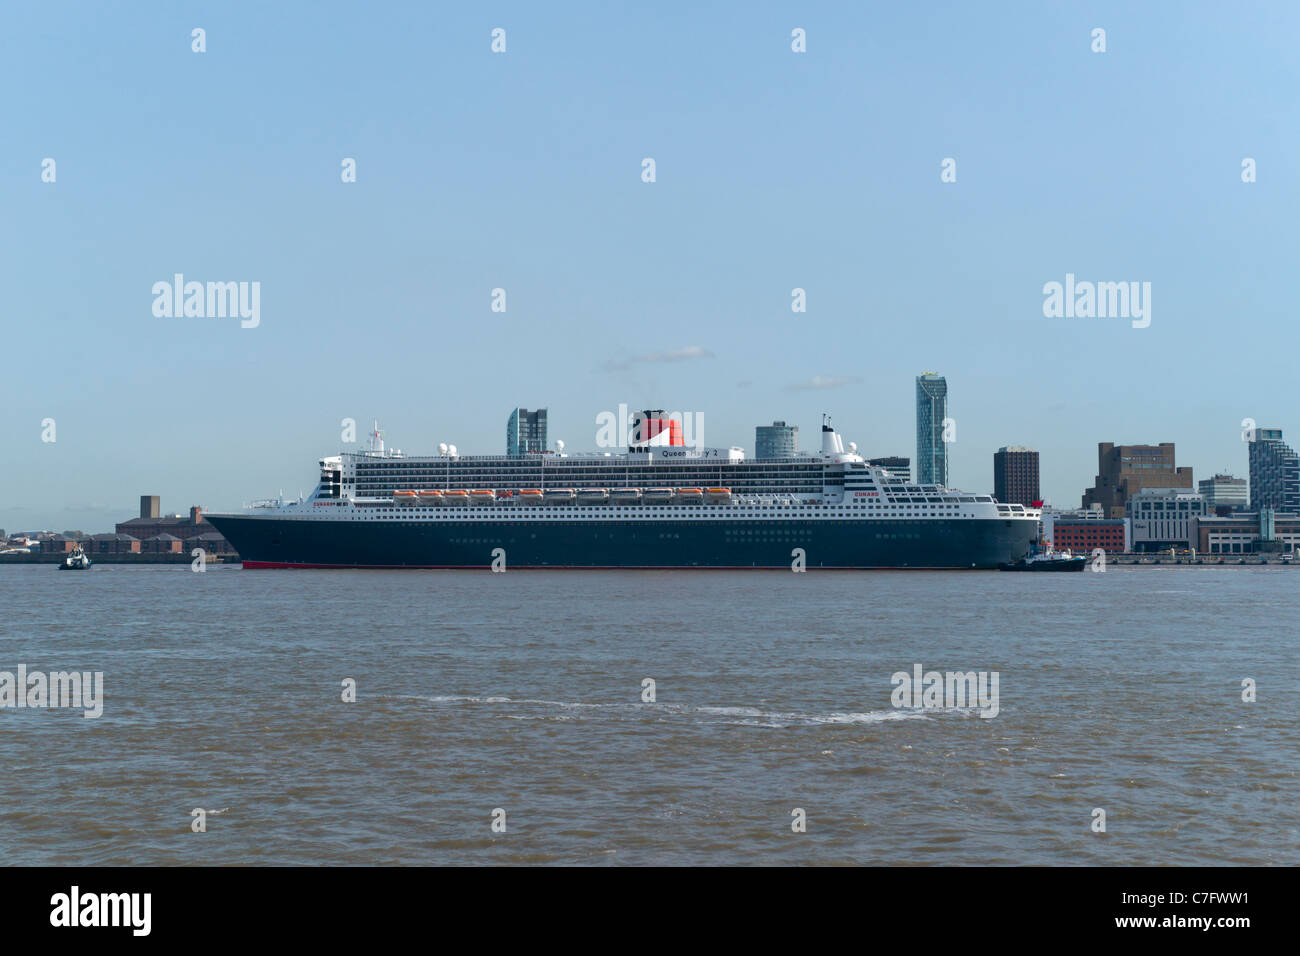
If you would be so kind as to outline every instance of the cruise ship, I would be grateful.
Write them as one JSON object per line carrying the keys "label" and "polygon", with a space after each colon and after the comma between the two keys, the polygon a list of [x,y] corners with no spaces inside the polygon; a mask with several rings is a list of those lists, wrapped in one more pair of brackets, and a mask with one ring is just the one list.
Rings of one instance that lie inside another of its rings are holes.
{"label": "cruise ship", "polygon": [[410,456],[386,448],[376,424],[368,449],[321,458],[319,482],[309,497],[253,503],[242,513],[205,515],[242,556],[244,568],[547,568],[884,569],[888,568],[989,569],[1024,558],[1038,538],[1040,511],[933,484],[919,484],[868,463],[824,419],[819,450],[785,458],[747,459],[742,448],[686,447],[675,421],[653,410],[639,413],[625,452],[568,454],[557,441],[558,451],[514,456],[463,456],[446,444],[433,456]]}

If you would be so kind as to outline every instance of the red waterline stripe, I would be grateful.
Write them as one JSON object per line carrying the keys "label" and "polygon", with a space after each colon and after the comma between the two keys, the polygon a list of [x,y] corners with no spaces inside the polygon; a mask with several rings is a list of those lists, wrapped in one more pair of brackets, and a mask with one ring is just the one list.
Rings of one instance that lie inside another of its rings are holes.
{"label": "red waterline stripe", "polygon": [[[405,570],[488,570],[490,565],[379,565],[332,564],[243,561],[242,568],[248,569]],[[628,571],[649,570],[772,570],[791,571],[789,565],[763,566],[747,565],[743,566],[599,566],[517,565],[509,568],[510,571],[521,570],[624,570]],[[977,568],[951,566],[927,567],[869,566],[862,567],[844,566],[825,567],[813,566],[814,570],[910,570],[981,570]]]}

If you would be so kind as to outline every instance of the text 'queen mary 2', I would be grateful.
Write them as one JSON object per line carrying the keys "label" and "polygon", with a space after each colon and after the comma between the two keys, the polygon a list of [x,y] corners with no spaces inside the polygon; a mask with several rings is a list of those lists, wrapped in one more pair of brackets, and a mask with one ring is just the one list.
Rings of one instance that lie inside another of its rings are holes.
{"label": "text 'queen mary 2'", "polygon": [[416,457],[385,450],[376,427],[370,450],[322,458],[320,483],[307,499],[251,505],[245,513],[205,516],[235,546],[246,568],[822,568],[833,569],[910,568],[990,569],[1025,557],[1038,537],[1039,511],[935,485],[916,485],[845,451],[840,436],[824,423],[821,451],[783,458],[745,460],[743,449],[689,448],[681,444],[680,430],[649,412],[637,417],[647,440],[618,455],[546,453],[517,456],[460,456],[452,446],[436,456]]}

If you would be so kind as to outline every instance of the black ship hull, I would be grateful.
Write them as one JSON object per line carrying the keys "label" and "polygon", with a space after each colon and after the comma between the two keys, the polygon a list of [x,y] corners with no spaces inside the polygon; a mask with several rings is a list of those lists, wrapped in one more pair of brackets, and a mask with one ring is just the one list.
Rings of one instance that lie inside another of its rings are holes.
{"label": "black ship hull", "polygon": [[803,520],[542,520],[487,518],[475,521],[356,521],[264,516],[207,515],[208,520],[231,542],[247,568],[490,568],[495,563],[506,568],[792,568],[800,555],[806,568],[872,569],[877,568],[992,569],[1025,557],[1037,538],[1037,521],[988,519],[877,520],[839,519]]}

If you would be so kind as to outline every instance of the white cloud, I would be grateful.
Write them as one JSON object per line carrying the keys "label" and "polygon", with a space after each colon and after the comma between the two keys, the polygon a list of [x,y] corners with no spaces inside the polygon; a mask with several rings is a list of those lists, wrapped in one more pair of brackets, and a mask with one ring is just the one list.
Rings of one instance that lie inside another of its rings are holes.
{"label": "white cloud", "polygon": [[714,358],[714,353],[700,346],[693,345],[682,348],[663,352],[646,354],[621,360],[610,360],[605,363],[605,370],[610,371],[629,369],[633,364],[675,362],[701,358]]}
{"label": "white cloud", "polygon": [[850,385],[860,384],[862,380],[856,376],[826,376],[816,375],[806,382],[794,383],[786,387],[790,390],[809,390],[830,389]]}

